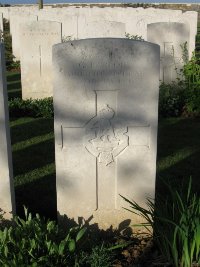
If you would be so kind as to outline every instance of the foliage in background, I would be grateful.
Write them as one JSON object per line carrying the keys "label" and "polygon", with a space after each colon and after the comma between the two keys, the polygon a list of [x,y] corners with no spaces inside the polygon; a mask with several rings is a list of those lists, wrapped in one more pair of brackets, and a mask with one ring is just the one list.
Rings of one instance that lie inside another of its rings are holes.
{"label": "foliage in background", "polygon": [[190,179],[187,191],[181,190],[174,190],[171,184],[164,182],[166,189],[164,198],[162,195],[157,196],[158,201],[155,203],[151,199],[147,199],[147,208],[144,208],[134,201],[131,201],[122,196],[123,199],[130,204],[130,209],[126,209],[140,216],[145,219],[146,223],[139,224],[147,228],[150,226],[154,229],[154,241],[160,251],[166,260],[175,267],[190,267],[194,263],[200,264],[200,197],[196,194],[192,192],[191,187],[192,180]]}
{"label": "foliage in background", "polygon": [[72,36],[70,35],[68,36],[63,36],[62,39],[62,43],[69,41],[73,40],[72,39]]}
{"label": "foliage in background", "polygon": [[185,98],[186,92],[184,84],[178,84],[174,83],[168,84],[163,83],[160,85],[159,96],[159,115],[163,117],[177,117],[181,115],[182,115],[185,106],[186,100]]}
{"label": "foliage in background", "polygon": [[177,82],[173,82],[169,84],[162,83],[160,86],[159,107],[159,114],[164,117],[175,116],[187,116],[185,117],[191,116],[196,117],[200,116],[200,67],[198,59],[194,52],[191,59],[189,61],[188,53],[187,42],[181,45],[182,51],[182,58],[184,66],[177,75]]}
{"label": "foliage in background", "polygon": [[0,260],[1,266],[7,267],[16,266],[24,267],[31,266],[35,267],[52,266],[76,266],[77,258],[80,243],[84,236],[86,231],[86,227],[71,227],[67,233],[60,230],[55,222],[48,220],[47,222],[38,215],[38,214],[33,218],[31,214],[25,209],[25,220],[15,216],[15,225],[0,231]]}
{"label": "foliage in background", "polygon": [[13,54],[12,53],[12,38],[10,34],[9,25],[9,21],[5,19],[3,19],[4,29],[4,33],[3,31],[2,37],[5,47],[5,54],[6,66],[7,70],[16,69],[20,69],[20,65],[19,61],[16,61],[15,63],[14,58],[15,58]]}
{"label": "foliage in background", "polygon": [[198,60],[198,64],[200,64],[200,22],[199,20],[197,27],[196,44],[195,42],[195,53]]}
{"label": "foliage in background", "polygon": [[186,62],[183,68],[184,80],[186,88],[186,96],[185,94],[186,99],[185,112],[186,114],[196,116],[200,116],[200,66],[197,58],[195,54],[196,53],[193,53],[192,58]]}
{"label": "foliage in background", "polygon": [[125,37],[128,39],[142,41],[143,41],[145,40],[141,37],[143,36],[136,35],[132,35],[128,33],[125,33]]}
{"label": "foliage in background", "polygon": [[11,117],[21,117],[25,116],[36,117],[50,118],[53,117],[54,112],[53,109],[53,98],[51,97],[43,99],[37,99],[35,100],[31,99],[23,100],[20,98],[16,98],[9,100],[9,112]]}

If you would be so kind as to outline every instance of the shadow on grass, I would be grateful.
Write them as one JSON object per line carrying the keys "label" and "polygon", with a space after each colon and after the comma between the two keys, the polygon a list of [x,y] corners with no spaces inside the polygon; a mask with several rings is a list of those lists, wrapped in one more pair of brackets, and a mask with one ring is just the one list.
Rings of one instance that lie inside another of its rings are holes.
{"label": "shadow on grass", "polygon": [[54,174],[48,175],[34,181],[30,181],[29,183],[18,186],[17,185],[15,189],[16,199],[16,205],[17,215],[24,217],[24,206],[28,207],[29,212],[33,214],[39,213],[39,214],[51,219],[56,220],[57,216],[56,203],[56,185],[55,172]]}
{"label": "shadow on grass", "polygon": [[21,89],[14,89],[16,90],[8,91],[8,100],[10,100],[14,98],[22,98],[22,93]]}
{"label": "shadow on grass", "polygon": [[53,119],[33,118],[21,118],[16,120],[16,119],[10,120],[15,123],[17,120],[18,124],[16,123],[15,125],[11,124],[11,139],[12,145],[22,141],[24,141],[34,137],[39,136],[53,132]]}
{"label": "shadow on grass", "polygon": [[47,140],[47,141],[32,145],[24,149],[17,151],[13,152],[13,160],[14,176],[23,175],[24,175],[28,172],[35,171],[34,173],[35,177],[38,173],[39,176],[39,172],[36,170],[55,162],[54,149],[54,139],[52,138],[51,140]]}
{"label": "shadow on grass", "polygon": [[21,91],[21,82],[19,81],[11,83],[9,83],[7,84],[7,88],[8,92],[9,92],[15,89],[20,89]]}
{"label": "shadow on grass", "polygon": [[8,84],[9,82],[20,81],[21,79],[21,73],[17,72],[8,72],[7,75],[7,80]]}
{"label": "shadow on grass", "polygon": [[161,177],[165,179],[171,181],[175,189],[179,189],[181,185],[185,188],[188,184],[188,182],[190,175],[192,178],[192,183],[194,192],[200,193],[200,185],[199,181],[200,171],[200,119],[169,119],[161,120],[159,125],[158,138],[157,177],[156,184],[156,191],[162,194],[162,188],[159,177]]}
{"label": "shadow on grass", "polygon": [[8,99],[10,100],[14,98],[22,98],[21,79],[21,75],[18,71],[17,73],[13,72],[14,73],[11,72],[7,73],[7,83]]}

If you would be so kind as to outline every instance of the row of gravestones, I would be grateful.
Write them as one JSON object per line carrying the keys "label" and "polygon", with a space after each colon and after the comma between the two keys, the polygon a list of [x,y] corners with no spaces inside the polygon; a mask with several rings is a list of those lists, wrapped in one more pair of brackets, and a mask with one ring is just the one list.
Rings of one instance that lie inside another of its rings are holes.
{"label": "row of gravestones", "polygon": [[135,35],[140,35],[146,40],[160,45],[161,49],[161,57],[160,80],[166,83],[176,80],[183,65],[181,45],[187,41],[189,55],[190,57],[195,46],[195,37],[197,30],[197,12],[190,11],[184,13],[178,10],[155,9],[151,8],[146,9],[140,8],[100,8],[76,8],[72,7],[64,8],[56,8],[47,10],[37,11],[32,7],[30,10],[26,8],[10,11],[9,15],[10,23],[10,29],[12,34],[13,50],[14,55],[21,60],[22,86],[22,95],[23,99],[30,98],[42,98],[52,96],[53,92],[52,85],[52,65],[51,56],[52,58],[51,48],[53,44],[59,43],[64,36],[70,36],[77,39],[92,37],[92,38],[103,37],[125,37],[125,32]]}
{"label": "row of gravestones", "polygon": [[[137,223],[139,217],[130,214],[121,208],[125,205],[119,195],[131,197],[141,205],[145,205],[146,197],[154,198],[155,188],[157,137],[158,105],[160,49],[158,45],[147,42],[140,42],[132,40],[116,38],[101,38],[93,39],[77,40],[53,45],[54,107],[55,116],[54,120],[56,168],[57,204],[59,216],[67,215],[68,217],[77,221],[81,217],[85,219],[92,218],[91,223],[97,223],[100,228],[108,229],[111,225],[116,228],[122,221],[129,219]],[[7,108],[5,104],[5,71],[3,66],[1,72],[1,104],[1,133],[0,162],[1,166],[0,185],[0,203],[2,210],[14,212],[14,197],[12,180],[10,143],[9,143],[8,122]],[[1,62],[3,53],[1,48]]]}
{"label": "row of gravestones", "polygon": [[[125,32],[135,35],[141,35],[144,40],[147,40],[147,25],[152,23],[161,22],[175,22],[187,24],[190,32],[190,37],[189,46],[190,54],[194,49],[194,37],[196,33],[197,16],[197,12],[190,11],[184,13],[180,10],[173,10],[149,8],[145,9],[144,8],[118,7],[111,7],[101,8],[97,6],[92,8],[86,7],[77,8],[69,5],[67,8],[56,8],[37,11],[34,7],[30,8],[29,7],[11,8],[7,8],[10,10],[9,15],[5,14],[5,15],[10,21],[10,25],[11,33],[14,34],[14,40],[18,34],[19,36],[19,27],[20,23],[27,23],[28,21],[45,20],[56,21],[62,23],[62,36],[70,36],[74,39],[80,39],[94,37],[104,37],[102,34],[106,33],[106,29],[108,31],[110,36],[105,36],[108,37],[120,37],[125,35]],[[116,31],[116,27],[110,27],[109,22],[113,22],[111,21],[122,23],[118,25],[120,28],[116,34],[111,31]],[[18,41],[14,41],[14,46],[18,46],[18,51],[14,51],[17,57],[20,57],[19,50],[19,44],[15,44]],[[105,20],[109,23],[104,25],[105,29],[95,23],[98,21],[103,24]],[[5,8],[1,11],[5,13]]]}

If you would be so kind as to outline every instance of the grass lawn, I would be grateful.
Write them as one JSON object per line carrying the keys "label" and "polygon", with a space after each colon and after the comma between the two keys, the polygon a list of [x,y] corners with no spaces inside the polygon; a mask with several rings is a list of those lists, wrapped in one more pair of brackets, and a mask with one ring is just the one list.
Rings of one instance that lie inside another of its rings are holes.
{"label": "grass lawn", "polygon": [[[51,218],[56,218],[56,200],[55,169],[54,146],[53,119],[32,118],[11,118],[11,138],[13,154],[13,161],[16,195],[17,211],[18,215],[23,213],[23,205],[27,206],[31,212],[38,212]],[[200,191],[199,175],[200,171],[200,119],[168,118],[170,119],[160,119],[159,123],[158,138],[157,176],[156,187],[157,192],[163,193],[160,181],[160,177],[174,181],[174,187],[179,189],[183,181],[187,181],[190,176],[192,176],[194,190]],[[17,78],[20,83],[20,76],[16,73],[8,76],[9,81],[8,88],[9,98],[13,96],[14,85]],[[18,93],[20,97],[21,92],[19,88]]]}
{"label": "grass lawn", "polygon": [[22,95],[21,92],[21,74],[19,72],[15,71],[16,72],[8,72],[7,75],[7,85],[8,95],[8,99],[14,98],[16,97],[20,97],[20,99]]}

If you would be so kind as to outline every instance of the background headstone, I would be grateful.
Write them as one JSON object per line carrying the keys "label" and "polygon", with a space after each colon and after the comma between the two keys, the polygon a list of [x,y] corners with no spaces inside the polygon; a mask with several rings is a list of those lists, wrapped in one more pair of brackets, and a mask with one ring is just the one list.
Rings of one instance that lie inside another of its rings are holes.
{"label": "background headstone", "polygon": [[108,37],[123,38],[125,37],[125,24],[120,22],[110,21],[104,21],[100,20],[98,21],[89,22],[84,25],[82,25],[80,24],[78,36],[79,39],[90,38]]}
{"label": "background headstone", "polygon": [[4,49],[4,45],[0,42],[0,209],[7,213],[3,216],[6,218],[10,218],[12,216],[11,213],[15,214],[15,200],[13,180],[12,161],[12,157],[10,140],[9,117],[8,113],[7,92],[6,87],[5,70]]}
{"label": "background headstone", "polygon": [[29,98],[38,99],[52,96],[53,92],[52,77],[53,74],[52,69],[52,46],[57,43],[61,43],[61,23],[57,22],[47,21],[35,21],[22,26],[21,33],[21,70],[22,92],[22,98],[24,99]]}
{"label": "background headstone", "polygon": [[20,60],[20,48],[22,44],[20,37],[20,31],[22,26],[27,24],[32,21],[37,21],[37,16],[30,14],[26,14],[18,12],[14,15],[12,15],[11,20],[12,21],[10,25],[11,26],[12,40],[12,47],[13,55],[15,56],[15,60]]}
{"label": "background headstone", "polygon": [[148,24],[147,29],[148,41],[155,43],[160,45],[161,51],[160,77],[160,80],[166,83],[169,83],[173,81],[177,81],[177,79],[181,73],[180,70],[183,66],[184,63],[182,58],[183,56],[183,50],[181,47],[186,41],[189,45],[189,27],[185,24],[181,23],[171,22],[165,23],[164,21],[159,23]]}
{"label": "background headstone", "polygon": [[140,204],[145,205],[146,197],[154,197],[155,187],[157,135],[159,76],[159,46],[151,43],[115,38],[99,38],[73,41],[53,46],[54,84],[55,139],[57,188],[57,206],[60,216],[65,214],[70,218],[77,220],[79,216],[87,220],[90,216],[94,217],[91,223],[98,223],[99,227],[105,229],[111,226],[116,227],[123,221],[131,217],[136,222],[138,216],[133,216],[122,209],[126,204],[118,195],[132,198]]}
{"label": "background headstone", "polygon": [[3,13],[0,13],[0,31],[3,32]]}

